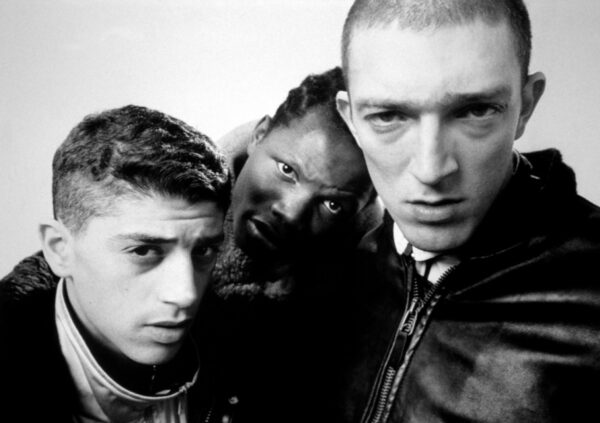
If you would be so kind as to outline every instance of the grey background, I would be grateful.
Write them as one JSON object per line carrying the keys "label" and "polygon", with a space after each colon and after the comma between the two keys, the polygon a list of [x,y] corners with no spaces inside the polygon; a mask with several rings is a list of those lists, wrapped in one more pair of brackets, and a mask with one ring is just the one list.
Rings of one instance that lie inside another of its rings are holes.
{"label": "grey background", "polygon": [[[339,63],[339,39],[345,15],[352,2],[348,0],[63,0],[0,0],[0,216],[0,275],[7,273],[18,260],[38,249],[37,224],[51,217],[50,166],[53,152],[73,126],[86,114],[131,103],[156,108],[186,121],[215,139],[237,125],[266,113],[272,113],[291,87],[296,86],[306,74],[323,71]],[[600,4],[597,0],[528,0],[535,39],[531,71],[543,70],[548,79],[547,90],[523,138],[517,142],[517,148],[523,151],[556,146],[578,173],[579,193],[600,204],[599,170],[600,148],[596,139],[600,129],[600,109],[597,104],[600,90]]]}

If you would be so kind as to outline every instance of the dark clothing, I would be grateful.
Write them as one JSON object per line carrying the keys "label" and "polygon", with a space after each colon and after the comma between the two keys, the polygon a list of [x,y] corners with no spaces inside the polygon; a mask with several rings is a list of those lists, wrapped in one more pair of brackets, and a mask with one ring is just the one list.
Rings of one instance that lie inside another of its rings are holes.
{"label": "dark clothing", "polygon": [[72,422],[71,411],[75,409],[77,397],[66,362],[62,356],[55,321],[55,283],[53,278],[46,278],[50,274],[50,269],[44,260],[39,260],[36,255],[24,260],[23,275],[26,279],[12,278],[10,274],[0,283],[0,376],[0,404],[4,416],[13,416],[15,421],[34,422],[48,421],[57,422]]}
{"label": "dark clothing", "polygon": [[[327,286],[328,290],[306,290],[281,302],[259,301],[241,306],[229,301],[215,307],[219,329],[213,327],[216,343],[224,349],[217,356],[224,372],[218,380],[225,396],[233,393],[240,398],[236,422],[515,422],[551,422],[600,421],[600,410],[594,401],[600,388],[600,280],[596,263],[600,263],[600,209],[576,194],[574,175],[554,149],[527,154],[522,158],[515,174],[468,245],[455,253],[463,260],[431,290],[423,289],[424,281],[414,281],[410,260],[396,252],[392,235],[393,221],[388,215],[380,227],[367,236],[354,258],[338,257],[338,262],[325,267],[317,262],[305,274],[310,283],[298,283],[298,287]],[[422,294],[419,313],[407,313],[416,287]]]}
{"label": "dark clothing", "polygon": [[[600,388],[600,284],[595,264],[600,262],[600,209],[576,194],[574,176],[555,150],[526,154],[511,181],[468,245],[456,252],[463,259],[423,300],[423,308],[409,320],[405,318],[413,286],[409,260],[396,253],[392,237],[392,222],[388,215],[383,225],[367,237],[361,250],[351,259],[340,257],[328,266],[317,264],[298,277],[311,279],[300,292],[278,303],[259,298],[250,302],[210,297],[204,303],[197,321],[207,323],[197,334],[199,347],[217,350],[208,362],[215,375],[210,396],[219,398],[214,416],[220,416],[222,407],[236,408],[233,422],[547,422],[600,421],[600,409],[594,401]],[[50,357],[34,364],[17,387],[20,392],[32,392],[20,404],[29,404],[40,396],[47,406],[69,399],[59,367],[49,368]],[[50,355],[48,333],[41,329],[42,319],[35,319],[11,336],[26,345],[22,354],[28,362]]]}
{"label": "dark clothing", "polygon": [[[52,273],[42,255],[38,253],[25,259],[8,275],[0,281],[0,403],[3,415],[13,417],[16,422],[73,422],[72,414],[80,409],[76,388],[61,349],[55,318],[55,301],[58,279]],[[146,371],[148,386],[177,387],[177,376],[189,377],[190,371],[195,372],[197,361],[195,350],[189,342],[180,352],[190,366],[180,367],[175,362],[152,368],[152,373],[148,373],[149,367],[133,363],[120,363],[120,368],[113,366],[105,366],[113,378],[124,386],[150,396],[152,391],[145,391],[140,383]],[[224,410],[222,403],[217,405],[215,397],[210,395],[208,386],[212,383],[210,370],[201,368],[197,383],[190,389],[189,398],[193,397],[189,421],[210,422],[222,420],[206,420],[211,409]],[[106,364],[106,352],[96,346],[88,344],[99,362]],[[134,381],[129,376],[135,374],[137,385],[127,383]],[[211,351],[205,348],[201,354],[209,355]],[[207,361],[211,360],[201,355]]]}
{"label": "dark clothing", "polygon": [[528,154],[472,239],[458,254],[463,261],[443,277],[416,315],[406,317],[411,287],[410,260],[396,253],[392,235],[393,221],[388,215],[383,225],[366,243],[366,249],[355,262],[353,282],[348,284],[338,322],[342,329],[335,341],[340,349],[337,381],[332,390],[335,400],[322,402],[332,415],[331,421],[360,422],[553,422],[600,421],[600,407],[594,402],[600,389],[600,279],[597,272],[600,259],[600,209],[576,194],[574,175],[554,149]]}

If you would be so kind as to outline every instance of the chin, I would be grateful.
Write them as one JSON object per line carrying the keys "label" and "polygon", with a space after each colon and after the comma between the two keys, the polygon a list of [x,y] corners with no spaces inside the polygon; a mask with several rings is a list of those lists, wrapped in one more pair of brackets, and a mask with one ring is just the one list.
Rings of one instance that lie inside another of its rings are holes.
{"label": "chin", "polygon": [[453,225],[448,227],[424,226],[418,226],[401,228],[405,236],[411,244],[421,250],[437,253],[453,250],[465,244],[472,232],[469,228],[459,227]]}
{"label": "chin", "polygon": [[180,345],[175,346],[172,345],[168,346],[157,346],[144,348],[143,350],[129,355],[129,358],[138,363],[146,365],[161,365],[167,363],[173,359],[179,351]]}

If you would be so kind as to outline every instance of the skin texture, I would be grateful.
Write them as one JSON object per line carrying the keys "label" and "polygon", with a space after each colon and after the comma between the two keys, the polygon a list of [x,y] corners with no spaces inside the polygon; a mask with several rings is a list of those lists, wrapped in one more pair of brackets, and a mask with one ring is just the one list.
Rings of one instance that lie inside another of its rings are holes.
{"label": "skin texture", "polygon": [[372,189],[362,154],[350,135],[341,131],[330,124],[330,115],[323,108],[317,107],[301,118],[295,119],[287,126],[278,125],[269,131],[270,121],[264,118],[255,129],[252,140],[248,148],[248,158],[239,174],[233,189],[232,201],[235,242],[249,255],[284,261],[311,241],[344,223],[366,204]]}
{"label": "skin texture", "polygon": [[544,88],[544,76],[539,73],[529,76],[527,83],[522,87],[520,68],[508,25],[503,21],[493,25],[478,20],[467,24],[419,31],[389,27],[355,30],[349,51],[348,93],[338,93],[338,108],[355,135],[363,151],[372,180],[385,206],[408,240],[419,249],[430,251],[448,251],[461,246],[469,239],[512,174],[512,151],[514,140],[519,138]]}
{"label": "skin texture", "polygon": [[192,204],[179,198],[127,194],[118,198],[110,215],[91,218],[85,230],[75,234],[66,233],[61,240],[62,245],[58,249],[62,255],[61,273],[66,279],[67,293],[76,313],[91,335],[112,350],[142,364],[159,364],[169,361],[180,348],[208,283],[218,247],[222,239],[223,212],[215,202],[209,201]]}

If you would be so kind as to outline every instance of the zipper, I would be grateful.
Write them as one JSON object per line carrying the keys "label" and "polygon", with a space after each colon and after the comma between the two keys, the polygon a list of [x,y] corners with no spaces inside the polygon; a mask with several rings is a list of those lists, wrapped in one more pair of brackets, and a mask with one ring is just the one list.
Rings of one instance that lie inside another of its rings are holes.
{"label": "zipper", "polygon": [[[395,370],[392,366],[388,366],[395,348],[399,330],[402,326],[405,320],[406,313],[405,312],[398,324],[391,343],[388,349],[383,362],[384,364],[380,368],[371,393],[369,401],[361,419],[361,423],[368,423],[366,422],[376,423],[381,417],[383,413],[386,399],[390,389],[393,378],[392,371],[395,376]],[[400,259],[406,270],[406,280],[412,282],[406,285],[408,289],[405,302],[405,310],[413,308],[412,299],[414,297],[413,272],[414,268],[408,260],[405,255],[401,255]]]}
{"label": "zipper", "polygon": [[204,420],[204,423],[210,423],[214,408],[214,402],[213,402]]}
{"label": "zipper", "polygon": [[[417,279],[411,270],[408,272],[411,278],[411,282],[409,292],[410,300],[410,304],[401,321],[399,327],[399,331],[407,335],[406,341],[409,349],[413,340],[408,338],[413,334],[418,322],[419,313],[428,303],[441,286],[450,273],[458,266],[454,265],[446,270],[440,277],[436,283],[423,295]],[[388,364],[384,379],[379,390],[378,398],[374,408],[374,416],[370,419],[370,423],[380,423],[387,404],[393,383],[396,378],[398,372],[393,366]],[[404,361],[407,348],[404,349],[402,361]]]}
{"label": "zipper", "polygon": [[154,393],[156,377],[157,369],[157,365],[152,365],[152,370],[150,382],[150,392]]}
{"label": "zipper", "polygon": [[396,371],[392,366],[387,367],[383,382],[378,396],[378,400],[375,407],[375,411],[371,420],[372,423],[379,423],[380,420],[384,412],[387,399],[390,390],[396,374]]}
{"label": "zipper", "polygon": [[[400,331],[408,336],[412,335],[414,331],[416,324],[417,317],[419,312],[422,308],[424,304],[424,299],[421,298],[422,296],[420,287],[416,277],[413,277],[411,283],[411,289],[409,292],[412,296],[409,307],[404,314],[400,324]],[[433,290],[429,290],[430,293]]]}

